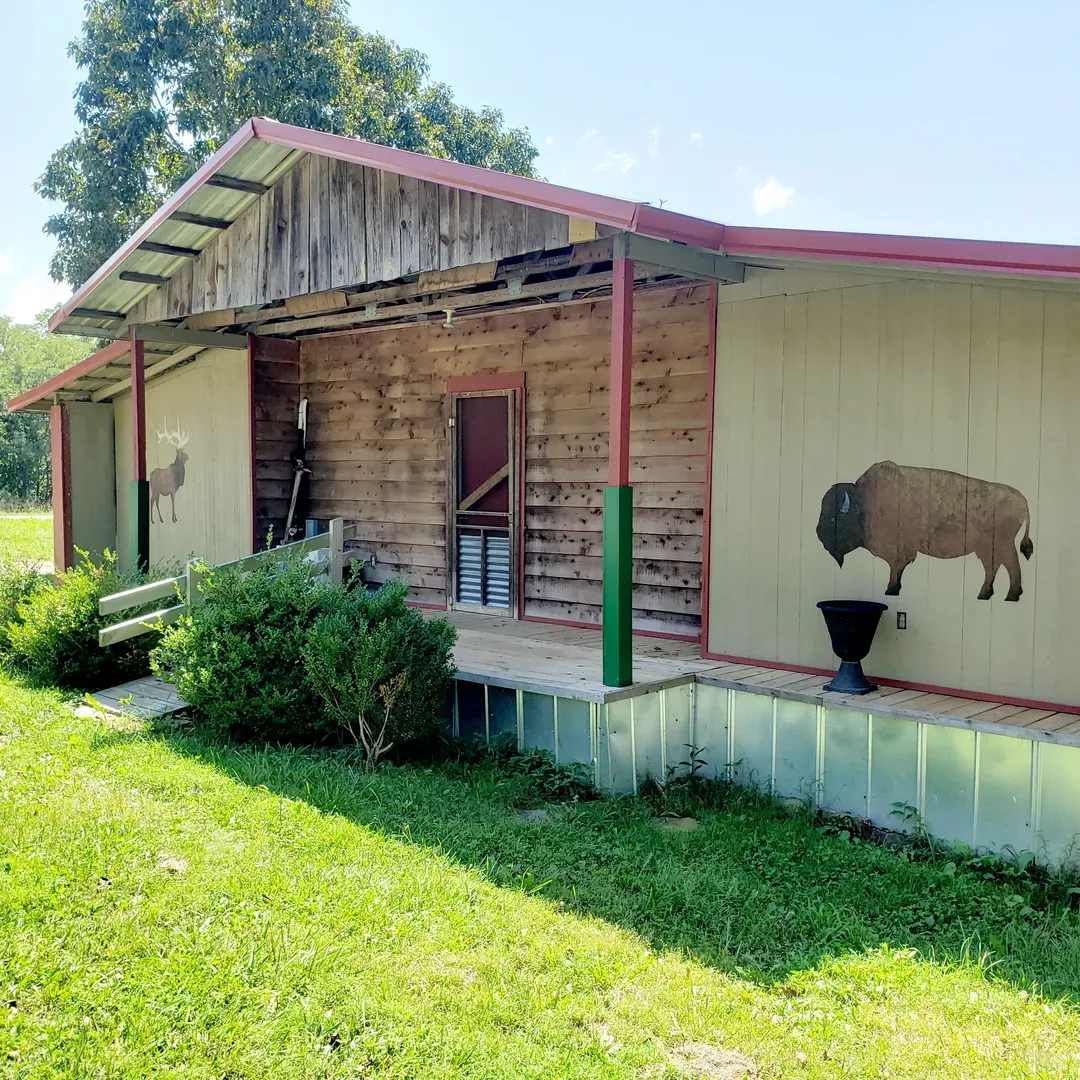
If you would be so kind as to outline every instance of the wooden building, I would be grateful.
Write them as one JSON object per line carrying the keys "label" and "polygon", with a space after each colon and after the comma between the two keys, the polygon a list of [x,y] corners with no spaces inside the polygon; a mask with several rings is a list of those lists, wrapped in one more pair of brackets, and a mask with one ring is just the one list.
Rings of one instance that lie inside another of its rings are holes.
{"label": "wooden building", "polygon": [[[414,603],[450,614],[459,626],[458,731],[518,730],[519,739],[595,765],[600,781],[622,791],[683,761],[686,743],[711,746],[710,761],[758,782],[888,823],[892,803],[909,801],[939,834],[1066,857],[1080,825],[1080,803],[1066,777],[1080,762],[1080,619],[1070,598],[1080,491],[1072,482],[1080,423],[1080,248],[739,228],[263,120],[251,120],[52,317],[51,329],[112,340],[100,352],[9,405],[50,411],[53,423],[57,565],[69,564],[74,548],[118,547],[127,563],[238,558],[308,519],[356,522],[355,555],[370,582],[404,578]],[[823,677],[835,663],[816,602],[839,596],[889,603],[867,665],[884,687],[861,701],[823,692]]]}

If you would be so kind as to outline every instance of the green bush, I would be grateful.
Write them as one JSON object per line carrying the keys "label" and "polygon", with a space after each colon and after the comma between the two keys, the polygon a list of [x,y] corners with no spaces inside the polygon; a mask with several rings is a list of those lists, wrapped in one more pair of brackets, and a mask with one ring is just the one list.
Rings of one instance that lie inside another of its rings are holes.
{"label": "green bush", "polygon": [[370,767],[392,749],[435,737],[440,729],[444,707],[455,673],[451,655],[457,632],[446,620],[427,619],[404,603],[408,588],[401,582],[390,582],[373,594],[363,589],[335,590],[327,607],[307,633],[303,651],[308,681],[324,701],[327,714],[363,751]]}
{"label": "green bush", "polygon": [[19,621],[18,609],[21,603],[39,590],[49,585],[49,579],[41,573],[37,566],[31,561],[2,558],[0,562],[0,657],[5,656],[11,649],[7,631],[10,625]]}
{"label": "green bush", "polygon": [[106,551],[101,565],[93,564],[85,552],[79,552],[79,565],[59,575],[56,585],[32,588],[15,604],[15,618],[6,625],[10,663],[38,683],[61,687],[95,690],[147,674],[149,667],[148,656],[155,635],[149,634],[102,649],[98,644],[98,631],[116,620],[115,616],[102,617],[98,613],[99,598],[131,587],[144,579],[134,574],[123,574],[117,569],[115,553]]}
{"label": "green bush", "polygon": [[180,697],[192,706],[208,727],[222,734],[232,731],[274,739],[323,740],[334,725],[328,725],[321,699],[313,694],[305,679],[302,655],[305,636],[334,591],[310,578],[310,565],[295,557],[278,566],[261,566],[243,576],[237,568],[212,569],[200,584],[198,601],[191,614],[163,632],[150,660],[158,676],[175,684]]}

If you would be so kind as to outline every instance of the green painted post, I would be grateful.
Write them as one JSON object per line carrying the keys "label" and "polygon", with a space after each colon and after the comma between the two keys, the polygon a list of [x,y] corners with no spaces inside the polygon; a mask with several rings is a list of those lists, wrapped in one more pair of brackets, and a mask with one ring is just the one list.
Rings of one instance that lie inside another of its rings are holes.
{"label": "green painted post", "polygon": [[129,534],[129,554],[132,566],[143,573],[148,572],[150,560],[149,556],[150,538],[150,501],[149,482],[145,480],[131,480]]}
{"label": "green painted post", "polygon": [[632,681],[632,508],[633,490],[631,486],[605,486],[603,496],[603,566],[602,613],[603,681],[605,685],[617,687],[630,685]]}

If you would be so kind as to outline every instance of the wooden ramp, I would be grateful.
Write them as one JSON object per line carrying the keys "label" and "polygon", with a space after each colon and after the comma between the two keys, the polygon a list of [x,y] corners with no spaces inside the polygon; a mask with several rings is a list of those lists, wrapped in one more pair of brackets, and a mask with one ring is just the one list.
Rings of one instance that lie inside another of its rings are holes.
{"label": "wooden ramp", "polygon": [[133,715],[143,719],[157,719],[177,712],[186,707],[173,686],[151,675],[90,695],[93,700],[103,710],[111,713]]}

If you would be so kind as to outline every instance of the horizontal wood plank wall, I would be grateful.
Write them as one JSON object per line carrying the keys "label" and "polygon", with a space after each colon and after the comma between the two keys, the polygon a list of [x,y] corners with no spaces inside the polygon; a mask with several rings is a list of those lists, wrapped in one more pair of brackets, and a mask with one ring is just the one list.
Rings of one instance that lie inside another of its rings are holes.
{"label": "horizontal wood plank wall", "polygon": [[268,532],[272,529],[275,542],[282,541],[291,495],[299,400],[299,346],[297,341],[257,337],[251,339],[252,384],[255,442],[254,460],[255,474],[255,549],[260,550],[266,547]]}
{"label": "horizontal wood plank wall", "polygon": [[[756,275],[744,285],[720,288],[711,529],[710,652],[828,669],[836,664],[816,601],[835,597],[879,600],[888,604],[866,667],[884,678],[1074,705],[1080,702],[1080,607],[1075,600],[1080,573],[1074,545],[1080,517],[1080,486],[1074,479],[1080,452],[1080,296],[1066,291],[790,270]],[[1023,596],[1007,603],[1008,573],[999,569],[992,600],[978,600],[984,572],[975,554],[946,560],[920,554],[904,573],[900,595],[885,596],[889,566],[860,547],[839,568],[815,535],[823,495],[834,482],[854,482],[873,463],[890,459],[902,465],[939,468],[1016,487],[1029,502],[1034,554],[1021,560]],[[896,629],[896,611],[907,613],[907,630]]]}
{"label": "horizontal wood plank wall", "polygon": [[186,263],[168,283],[154,290],[128,314],[130,323],[149,322],[204,312],[255,305],[334,288],[392,280],[425,271],[446,269],[567,245],[569,218],[558,214],[308,154],[196,258]]}
{"label": "horizontal wood plank wall", "polygon": [[[447,380],[448,376],[525,370],[525,615],[596,624],[600,623],[602,494],[607,469],[610,300],[471,320],[449,330],[437,325],[304,339],[301,345],[301,394],[309,398],[309,449],[315,517],[340,516],[359,523],[360,548],[376,554],[375,578],[404,577],[417,601],[439,605],[446,603],[445,507],[447,475]],[[631,481],[635,486],[634,588],[635,624],[640,629],[691,635],[699,633],[702,522],[707,420],[708,290],[704,288],[639,293],[635,302]]]}

